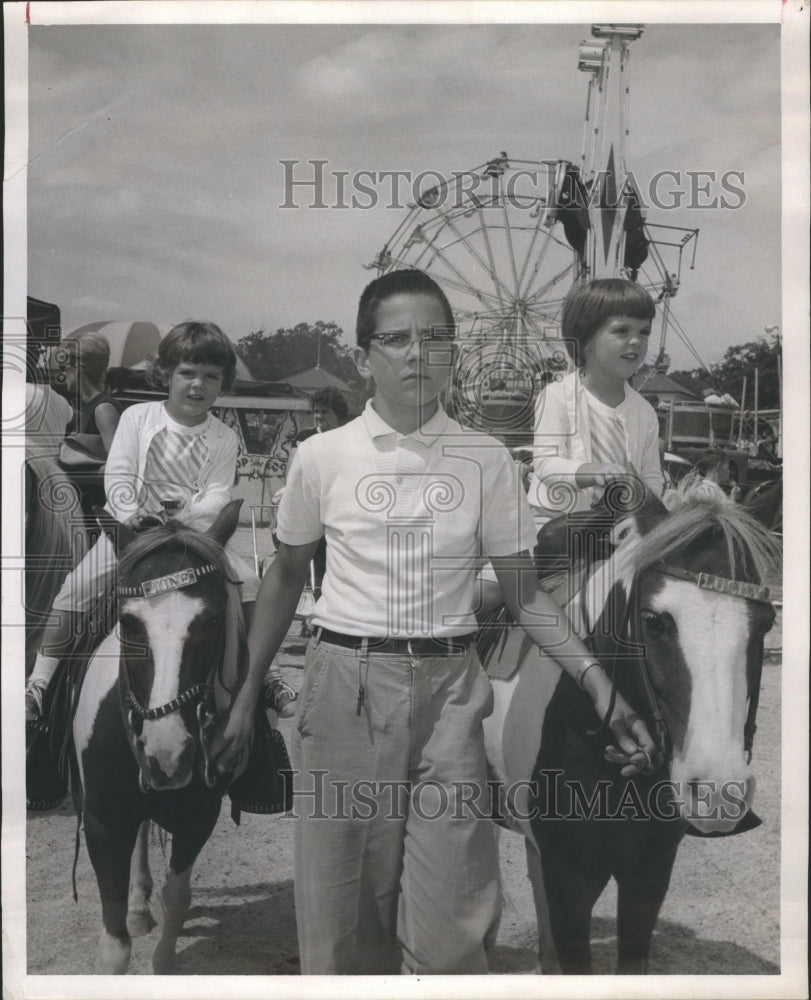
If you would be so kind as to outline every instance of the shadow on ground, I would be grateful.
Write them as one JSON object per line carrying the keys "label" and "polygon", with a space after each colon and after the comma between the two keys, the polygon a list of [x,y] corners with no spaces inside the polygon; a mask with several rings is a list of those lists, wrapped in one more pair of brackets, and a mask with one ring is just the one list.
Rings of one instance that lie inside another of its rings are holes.
{"label": "shadow on ground", "polygon": [[243,885],[228,888],[235,898],[233,903],[214,902],[222,898],[222,889],[196,889],[193,903],[179,942],[179,975],[299,975],[299,966],[292,879],[271,885]]}
{"label": "shadow on ground", "polygon": [[[709,940],[697,937],[693,930],[681,924],[663,920],[657,923],[651,950],[649,975],[778,975],[780,970],[778,965],[765,960],[748,950],[728,941]],[[616,925],[613,919],[597,918],[592,921],[592,951],[593,967],[595,975],[613,975],[616,964]],[[538,971],[538,962],[534,942],[527,942],[527,947],[496,946],[490,954],[490,970],[492,974],[531,973]]]}

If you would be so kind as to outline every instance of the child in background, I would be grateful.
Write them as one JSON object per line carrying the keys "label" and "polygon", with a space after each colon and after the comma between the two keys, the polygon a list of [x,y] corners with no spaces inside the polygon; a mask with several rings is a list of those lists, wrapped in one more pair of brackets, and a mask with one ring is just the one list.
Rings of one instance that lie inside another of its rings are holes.
{"label": "child in background", "polygon": [[109,453],[120,418],[121,405],[106,389],[106,378],[110,357],[109,343],[104,335],[91,331],[63,338],[60,345],[70,353],[63,367],[65,372],[65,389],[75,400],[75,415],[68,428],[68,433],[100,435],[105,451]]}
{"label": "child in background", "polygon": [[[300,807],[295,833],[295,895],[302,974],[486,973],[486,950],[500,915],[498,857],[489,807],[482,721],[493,709],[493,694],[475,650],[476,569],[489,558],[511,612],[537,644],[547,648],[590,695],[601,718],[608,712],[612,683],[572,631],[559,607],[539,589],[530,553],[536,538],[525,493],[509,452],[495,439],[465,430],[442,410],[438,399],[453,369],[455,323],[447,298],[432,278],[414,269],[386,273],[366,287],[358,307],[356,363],[362,376],[374,379],[375,393],[358,419],[302,443],[291,466],[278,517],[279,549],[257,595],[261,609],[249,633],[250,670],[211,749],[220,773],[227,773],[247,747],[265,664],[274,657],[289,627],[319,538],[327,538],[327,566],[322,595],[312,615],[315,634],[308,647],[293,743],[294,787]],[[630,762],[639,768],[654,745],[644,724],[618,695],[611,725]]]}
{"label": "child in background", "polygon": [[645,359],[656,306],[647,291],[632,281],[611,278],[594,280],[574,285],[563,303],[562,336],[577,368],[573,372],[550,384],[538,395],[534,437],[534,475],[530,483],[529,497],[540,523],[554,516],[595,506],[610,481],[634,476],[656,495],[661,495],[664,483],[659,454],[658,421],[653,407],[627,383]]}
{"label": "child in background", "polygon": [[[65,390],[74,402],[74,416],[67,430],[67,434],[90,435],[99,439],[105,455],[109,454],[123,407],[107,390],[106,379],[110,356],[110,347],[106,337],[96,332],[85,332],[63,338],[60,351],[68,351],[66,360],[62,367],[65,379]],[[100,530],[95,520],[93,509],[106,503],[103,469],[96,474],[85,472],[73,474],[71,469],[66,469],[80,492],[81,504],[89,537],[96,538]]]}
{"label": "child in background", "polygon": [[[191,528],[205,531],[230,499],[235,475],[238,444],[237,435],[209,412],[221,391],[233,383],[237,359],[230,341],[215,324],[188,321],[173,328],[160,344],[152,375],[155,384],[168,388],[168,399],[133,405],[122,414],[108,456],[105,472],[106,510],[120,522],[137,531],[168,519],[167,510]],[[86,634],[91,613],[103,596],[115,585],[117,562],[112,544],[103,532],[93,547],[67,578],[53,604],[33,670],[26,687],[26,719],[37,719],[41,713],[43,696],[62,655],[70,648],[77,634]],[[253,603],[259,586],[255,574],[232,549],[228,553],[236,575],[242,582],[242,602]],[[295,696],[276,673],[273,694],[284,693],[289,704]]]}

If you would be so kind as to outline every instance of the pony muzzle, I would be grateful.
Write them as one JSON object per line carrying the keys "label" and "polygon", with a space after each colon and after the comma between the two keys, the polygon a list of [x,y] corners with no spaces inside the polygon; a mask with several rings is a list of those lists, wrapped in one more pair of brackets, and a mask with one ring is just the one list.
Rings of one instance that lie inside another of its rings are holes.
{"label": "pony muzzle", "polygon": [[174,716],[158,720],[144,720],[142,734],[135,739],[135,752],[142,778],[155,791],[179,789],[188,785],[194,777],[196,752],[194,739],[178,717]]}
{"label": "pony muzzle", "polygon": [[755,777],[749,773],[743,773],[738,776],[721,780],[695,777],[677,784],[677,793],[682,817],[700,834],[720,834],[731,833],[750,811],[755,789]]}

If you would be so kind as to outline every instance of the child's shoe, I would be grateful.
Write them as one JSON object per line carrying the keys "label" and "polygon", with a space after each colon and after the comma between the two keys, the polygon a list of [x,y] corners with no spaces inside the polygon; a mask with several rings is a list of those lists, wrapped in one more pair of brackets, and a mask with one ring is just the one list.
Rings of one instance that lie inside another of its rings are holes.
{"label": "child's shoe", "polygon": [[265,678],[262,689],[262,696],[263,704],[277,713],[280,718],[291,718],[295,712],[295,705],[298,695],[285,681],[279,678]]}
{"label": "child's shoe", "polygon": [[25,718],[27,722],[31,721],[36,722],[40,720],[42,716],[44,692],[47,686],[45,682],[35,680],[31,679],[26,685],[25,694]]}

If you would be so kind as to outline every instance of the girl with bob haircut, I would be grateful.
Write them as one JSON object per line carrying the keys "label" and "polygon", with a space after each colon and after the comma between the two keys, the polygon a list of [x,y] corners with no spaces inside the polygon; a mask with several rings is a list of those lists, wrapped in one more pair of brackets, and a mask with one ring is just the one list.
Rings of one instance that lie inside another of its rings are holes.
{"label": "girl with bob haircut", "polygon": [[[215,417],[211,411],[221,391],[233,383],[236,369],[236,353],[224,333],[213,323],[187,321],[174,327],[161,342],[151,374],[154,383],[167,388],[167,398],[132,405],[122,413],[107,459],[104,478],[107,512],[136,532],[175,517],[193,530],[206,531],[230,499],[236,471],[238,440],[236,433]],[[70,649],[75,637],[94,627],[91,616],[102,598],[115,584],[118,562],[112,545],[104,532],[65,581],[53,604],[33,670],[26,687],[26,718],[33,721],[41,716],[44,695],[63,655]],[[226,550],[235,575],[241,582],[241,601],[249,606],[255,600],[259,580],[228,541]]]}
{"label": "girl with bob haircut", "polygon": [[651,321],[655,318],[655,304],[647,291],[636,283],[627,280],[611,278],[575,284],[566,297],[563,306],[561,326],[566,348],[578,368],[586,362],[582,355],[585,347],[608,319],[613,316],[626,316]]}
{"label": "girl with bob haircut", "polygon": [[660,461],[658,420],[654,409],[628,382],[645,360],[655,309],[654,301],[646,290],[630,280],[611,278],[578,283],[569,290],[562,309],[562,335],[576,370],[544,387],[536,403],[532,477],[528,491],[538,525],[555,516],[588,509],[603,500],[608,483],[622,479],[641,499],[645,489],[661,496],[664,483]]}
{"label": "girl with bob haircut", "polygon": [[236,355],[230,342],[219,326],[213,323],[189,321],[177,325],[160,341],[158,356],[153,365],[149,379],[156,387],[168,387],[173,370],[182,362],[217,365],[222,368],[222,391],[228,391],[233,387],[236,371]]}

